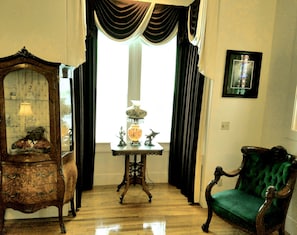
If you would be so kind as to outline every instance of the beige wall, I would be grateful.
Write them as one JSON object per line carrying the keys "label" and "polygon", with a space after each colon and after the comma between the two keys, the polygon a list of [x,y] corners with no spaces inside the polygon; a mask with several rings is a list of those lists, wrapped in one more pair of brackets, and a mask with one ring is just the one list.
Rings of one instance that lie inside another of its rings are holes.
{"label": "beige wall", "polygon": [[[267,100],[265,104],[265,112],[263,126],[263,134],[262,141],[263,145],[271,146],[276,145],[283,145],[291,153],[297,155],[297,132],[292,131],[291,128],[296,87],[297,83],[297,27],[297,0],[279,0],[277,3],[277,9],[275,17],[275,24],[273,38],[269,76],[269,82],[267,92]],[[297,234],[297,186],[293,195],[292,202],[288,212],[286,223],[286,230],[291,234]]]}
{"label": "beige wall", "polygon": [[84,62],[85,58],[85,25],[84,0],[73,1],[71,0],[54,0],[50,1],[28,0],[24,1],[18,0],[6,0],[0,2],[0,30],[1,28],[0,43],[1,47],[0,52],[0,57],[3,57],[14,54],[25,46],[29,52],[46,60],[54,62],[60,62],[68,65],[77,66]]}
{"label": "beige wall", "polygon": [[[207,65],[212,64],[212,71],[209,71],[210,76],[206,75],[212,82],[212,87],[210,107],[209,120],[207,131],[206,150],[203,165],[204,173],[203,171],[202,191],[213,176],[213,171],[217,165],[221,165],[228,169],[232,169],[238,166],[241,160],[240,148],[244,145],[260,145],[262,132],[264,111],[266,98],[270,60],[271,48],[273,32],[276,2],[271,0],[259,0],[249,1],[243,4],[239,1],[233,0],[223,1],[217,1],[209,1],[208,11],[218,12],[213,19],[207,19],[217,27],[207,28],[207,31],[216,28],[216,35],[211,31],[212,36],[217,36],[215,48],[210,57],[206,59]],[[222,92],[226,54],[227,49],[235,50],[256,51],[263,53],[258,99],[236,98],[222,98]],[[221,130],[221,124],[224,120],[230,122],[230,130]],[[223,181],[222,186],[219,190],[230,186],[232,182]],[[206,35],[205,50],[206,51],[213,46],[208,44]],[[200,202],[205,205],[203,196]]]}

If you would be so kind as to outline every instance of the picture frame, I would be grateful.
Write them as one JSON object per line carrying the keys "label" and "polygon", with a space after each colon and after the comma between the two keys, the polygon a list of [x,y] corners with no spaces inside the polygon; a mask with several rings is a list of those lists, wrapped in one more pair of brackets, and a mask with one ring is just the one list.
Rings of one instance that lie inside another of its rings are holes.
{"label": "picture frame", "polygon": [[262,57],[262,52],[239,51],[233,50],[227,50],[226,55],[226,61],[225,68],[223,89],[222,96],[225,97],[251,98],[258,98],[258,91],[260,76]]}

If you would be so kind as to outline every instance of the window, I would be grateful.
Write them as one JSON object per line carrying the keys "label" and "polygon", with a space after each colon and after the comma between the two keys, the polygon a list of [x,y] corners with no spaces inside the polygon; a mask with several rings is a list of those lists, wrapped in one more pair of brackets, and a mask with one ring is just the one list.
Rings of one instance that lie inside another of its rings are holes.
{"label": "window", "polygon": [[107,37],[98,31],[98,56],[97,79],[97,106],[96,129],[96,143],[103,143],[111,142],[117,138],[121,127],[126,130],[127,126],[126,109],[132,105],[131,100],[141,100],[141,108],[147,111],[147,115],[144,120],[143,127],[143,136],[150,133],[150,129],[161,133],[155,138],[159,142],[170,142],[170,137],[175,71],[176,49],[176,38],[162,45],[149,45],[144,43],[141,38],[128,42],[117,42]]}

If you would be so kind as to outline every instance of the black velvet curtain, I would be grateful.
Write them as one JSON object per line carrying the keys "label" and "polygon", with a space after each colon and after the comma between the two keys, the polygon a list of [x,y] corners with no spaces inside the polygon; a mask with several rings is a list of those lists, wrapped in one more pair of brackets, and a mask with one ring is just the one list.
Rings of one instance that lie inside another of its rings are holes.
{"label": "black velvet curtain", "polygon": [[[112,37],[116,39],[125,39],[132,35],[139,27],[149,9],[151,3],[143,2],[137,2],[114,0],[94,0],[94,5],[97,17],[104,31]],[[160,42],[167,38],[173,30],[178,22],[179,16],[179,10],[182,8],[172,6],[156,4],[153,11],[152,15],[149,21],[148,25],[143,33],[144,37],[149,41],[156,43]]]}
{"label": "black velvet curtain", "polygon": [[[193,178],[195,174],[194,167],[188,167],[195,162],[195,152],[197,145],[198,129],[203,80],[199,73],[197,68],[198,60],[198,54],[197,47],[192,46],[186,38],[187,7],[182,7],[156,4],[154,8],[148,25],[142,33],[146,39],[154,43],[161,42],[169,36],[179,21],[179,32],[177,50],[177,69],[171,142],[170,149],[169,178],[169,183],[181,188],[183,193],[189,198],[189,202],[193,197]],[[102,28],[111,36],[117,39],[125,39],[135,32],[149,9],[151,3],[141,2],[134,2],[122,0],[91,0],[86,1],[87,19],[86,62],[79,68],[75,72],[75,77],[74,81],[76,102],[76,130],[77,136],[76,143],[78,156],[77,161],[79,172],[79,176],[77,190],[78,205],[80,205],[81,196],[81,192],[92,188],[93,184],[95,145],[96,94],[97,32],[97,28],[95,24],[94,11]],[[182,137],[177,133],[183,133]],[[199,4],[198,0],[194,2]]]}
{"label": "black velvet curtain", "polygon": [[87,26],[86,49],[86,62],[77,68],[74,72],[75,119],[76,127],[76,160],[78,171],[78,176],[76,192],[76,204],[77,208],[81,208],[81,200],[83,191],[92,189],[93,186],[95,147],[96,117],[96,79],[97,57],[97,28],[95,24],[93,12],[94,7],[91,2],[86,1],[86,16]]}
{"label": "black velvet curtain", "polygon": [[83,188],[83,170],[84,142],[84,135],[81,133],[84,133],[84,113],[83,106],[84,108],[83,99],[84,81],[83,70],[83,66],[79,66],[74,72],[74,91],[75,99],[74,97],[75,115],[75,129],[76,137],[75,135],[76,157],[76,162],[78,170],[78,176],[76,190],[76,207],[79,208],[81,207],[81,200]]}
{"label": "black velvet curtain", "polygon": [[[194,191],[196,158],[199,124],[201,109],[204,80],[204,76],[198,72],[198,62],[199,58],[198,53],[198,47],[194,46],[188,41],[187,26],[187,11],[183,11],[183,16],[180,18],[177,45],[176,80],[175,85],[174,102],[172,122],[169,162],[169,183],[181,189],[181,191],[188,199],[190,203],[194,203]],[[197,8],[193,8],[193,10],[197,10]]]}
{"label": "black velvet curtain", "polygon": [[112,1],[108,0],[95,0],[94,3],[96,14],[100,23],[105,31],[114,38],[119,39],[124,39],[130,36],[139,26],[143,20],[149,8],[150,3],[142,2]]}
{"label": "black velvet curtain", "polygon": [[93,7],[87,4],[87,24],[86,53],[86,62],[83,66],[84,74],[84,113],[84,161],[83,178],[84,180],[83,185],[83,189],[86,190],[92,189],[93,185],[94,166],[95,146],[96,120],[96,100],[97,60],[97,28],[94,22]]}

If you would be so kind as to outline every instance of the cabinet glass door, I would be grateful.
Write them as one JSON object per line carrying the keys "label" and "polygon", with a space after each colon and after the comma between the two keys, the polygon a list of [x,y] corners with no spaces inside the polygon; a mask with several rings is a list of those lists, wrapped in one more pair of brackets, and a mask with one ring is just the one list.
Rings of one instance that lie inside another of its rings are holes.
{"label": "cabinet glass door", "polygon": [[61,130],[61,144],[62,152],[66,152],[74,150],[73,149],[73,143],[72,134],[73,130],[72,109],[72,101],[71,84],[71,80],[68,78],[61,78],[60,81],[60,116],[61,124],[60,122]]}
{"label": "cabinet glass door", "polygon": [[50,151],[50,126],[48,84],[47,79],[41,74],[35,71],[28,69],[23,69],[8,73],[4,80],[4,93],[5,103],[7,150],[8,154],[30,153],[31,152],[46,153]]}

